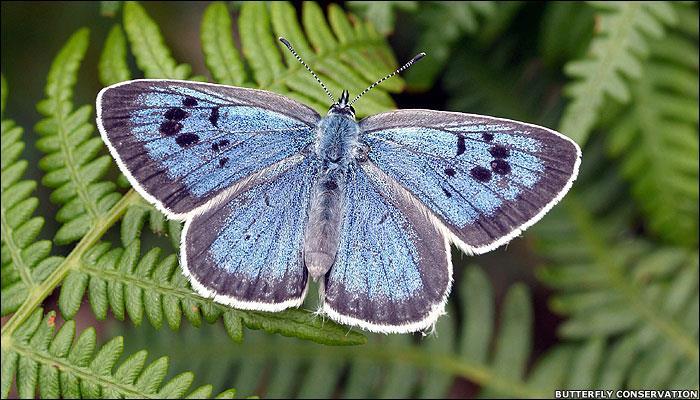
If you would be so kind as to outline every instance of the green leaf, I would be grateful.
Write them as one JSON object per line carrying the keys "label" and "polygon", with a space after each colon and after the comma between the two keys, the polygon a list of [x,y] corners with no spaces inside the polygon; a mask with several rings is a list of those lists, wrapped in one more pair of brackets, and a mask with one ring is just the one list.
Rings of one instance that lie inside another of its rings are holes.
{"label": "green leaf", "polygon": [[[24,149],[23,135],[24,131],[11,120],[2,120],[2,177],[0,185],[2,190],[1,217],[2,247],[2,284],[1,315],[5,316],[17,310],[31,291],[45,278],[47,274],[61,262],[63,258],[50,256],[52,246],[50,241],[38,239],[44,223],[44,218],[33,216],[39,204],[38,198],[30,196],[36,187],[36,182],[31,180],[21,180],[28,166],[28,162],[20,158]],[[7,95],[7,89],[3,76],[2,83],[3,105]]]}
{"label": "green leaf", "polygon": [[140,256],[140,241],[134,240],[124,249],[111,249],[108,243],[98,244],[88,251],[74,270],[69,273],[61,290],[59,304],[64,317],[70,319],[75,315],[87,288],[90,302],[98,318],[104,318],[108,306],[118,319],[124,319],[127,314],[135,325],[140,325],[144,316],[155,328],[160,328],[165,320],[172,329],[178,329],[183,315],[194,326],[201,325],[203,315],[208,322],[216,322],[223,314],[224,324],[232,339],[239,342],[243,339],[243,327],[305,339],[328,345],[353,345],[365,343],[366,339],[361,333],[351,331],[330,321],[325,321],[310,312],[293,309],[275,313],[235,310],[199,296],[193,293],[178,267],[176,255],[161,257],[161,249],[155,248]]}
{"label": "green leaf", "polygon": [[231,18],[225,3],[219,2],[214,2],[207,7],[202,20],[201,31],[201,41],[207,67],[210,70],[214,80],[222,84],[240,86],[246,82],[247,78],[244,66],[233,41],[233,34],[231,28]]}
{"label": "green leaf", "polygon": [[[453,310],[438,321],[434,334],[419,338],[408,335],[368,335],[368,344],[358,347],[327,347],[293,339],[250,332],[243,343],[231,344],[227,327],[204,325],[198,329],[186,326],[180,334],[143,328],[127,330],[138,341],[131,346],[153,345],[156,351],[167,351],[174,366],[192,368],[199,374],[209,376],[216,387],[235,386],[242,396],[314,398],[400,398],[404,397],[439,398],[448,395],[456,377],[464,378],[482,388],[479,397],[497,396],[501,397],[534,398],[550,396],[554,388],[566,388],[568,383],[588,382],[581,389],[600,387],[600,357],[609,347],[605,340],[584,343],[570,342],[553,347],[537,360],[533,371],[525,372],[531,357],[532,309],[529,291],[520,283],[508,289],[503,306],[496,307],[491,283],[482,270],[475,266],[468,266],[459,287],[460,294],[470,294],[462,301],[469,307],[458,316]],[[479,329],[473,323],[484,322],[491,327],[499,309],[500,328]],[[568,368],[572,359],[579,369]],[[215,356],[221,363],[210,363]],[[491,342],[497,343],[491,350]],[[630,373],[627,365],[624,373]]]}
{"label": "green leaf", "polygon": [[664,34],[665,26],[675,24],[678,20],[670,3],[656,2],[647,3],[641,2],[599,2],[593,4],[598,10],[595,34],[585,58],[568,63],[565,68],[566,73],[575,80],[568,84],[565,90],[571,100],[564,111],[559,130],[573,139],[581,145],[586,141],[590,132],[596,125],[603,102],[607,96],[618,102],[627,103],[631,97],[626,80],[638,80],[641,74],[641,63],[648,55],[649,50],[648,45],[649,38],[661,38]]}
{"label": "green leaf", "polygon": [[[303,29],[300,25],[294,7],[286,2],[273,2],[268,5],[261,3],[250,2],[243,4],[238,23],[243,53],[253,73],[253,77],[258,87],[284,94],[313,107],[320,113],[326,113],[330,100],[314,79],[277,39],[281,35],[289,40],[306,63],[316,72],[332,93],[340,93],[344,88],[356,94],[379,78],[393,71],[397,67],[396,62],[385,40],[371,28],[358,21],[353,27],[347,15],[335,5],[329,6],[330,26],[319,6],[312,2],[304,3],[302,13]],[[399,91],[403,86],[401,78],[393,78],[367,94],[355,105],[358,115],[372,114],[394,108],[394,103],[385,91]]]}
{"label": "green leaf", "polygon": [[163,37],[158,26],[148,15],[142,6],[136,2],[129,1],[124,3],[123,18],[123,24],[138,66],[145,74],[146,78],[158,78],[185,79],[190,76],[191,69],[189,65],[185,64],[178,65],[172,57],[169,49],[165,46]]}
{"label": "green leaf", "polygon": [[[689,36],[692,32],[674,30],[662,39],[651,41],[649,59],[643,66],[641,79],[631,85],[631,94],[635,100],[621,116],[612,121],[608,144],[609,153],[622,160],[622,173],[632,186],[632,194],[648,221],[650,229],[668,243],[696,248],[698,244],[698,116],[698,52],[692,52],[690,59],[685,52],[671,52],[667,49],[685,49],[697,45],[697,32],[692,40]],[[697,10],[684,6],[676,6],[679,13],[689,13],[697,15]]]}
{"label": "green leaf", "polygon": [[119,82],[131,79],[131,74],[129,70],[126,58],[127,54],[126,39],[120,25],[114,25],[109,34],[105,42],[101,55],[98,67],[99,74],[101,83],[106,86]]}
{"label": "green leaf", "polygon": [[[539,253],[551,261],[539,271],[539,278],[557,292],[550,300],[552,310],[569,318],[558,328],[561,337],[574,340],[593,338],[615,338],[622,343],[616,353],[603,363],[606,369],[616,371],[600,375],[615,388],[642,371],[634,371],[634,365],[644,359],[644,365],[673,365],[677,370],[698,363],[698,334],[696,313],[698,308],[698,249],[659,246],[626,233],[629,203],[619,201],[619,178],[614,170],[597,163],[596,154],[602,154],[599,146],[596,151],[589,151],[589,163],[585,166],[577,188],[535,228],[539,244]],[[669,384],[671,375],[659,375],[656,382],[639,383],[632,387],[662,387]],[[570,248],[563,246],[561,238],[566,238]]]}
{"label": "green leaf", "polygon": [[55,242],[65,244],[79,240],[99,221],[103,219],[122,196],[115,191],[116,187],[112,182],[100,180],[111,168],[111,156],[99,154],[102,150],[101,139],[95,136],[94,127],[90,122],[92,118],[92,108],[88,105],[73,109],[72,97],[80,63],[87,49],[89,33],[87,29],[81,29],[72,36],[56,57],[50,70],[45,91],[47,97],[36,106],[45,118],[36,125],[35,129],[41,136],[36,146],[47,155],[40,161],[40,166],[46,173],[41,183],[52,188],[51,200],[61,205],[56,219],[63,224],[56,234]]}
{"label": "green leaf", "polygon": [[[58,388],[62,387],[63,391],[62,396],[101,397],[100,393],[106,397],[155,398],[163,394],[185,395],[192,382],[191,373],[183,373],[162,385],[168,368],[168,361],[165,356],[142,368],[148,354],[145,350],[135,353],[118,366],[116,364],[123,352],[123,337],[115,337],[95,352],[95,330],[91,328],[85,330],[74,343],[75,325],[74,321],[66,321],[56,335],[52,334],[55,327],[55,315],[52,311],[43,317],[40,309],[33,314],[33,318],[29,320],[17,330],[10,341],[3,340],[2,349],[2,398],[7,398],[13,378],[16,378],[18,394],[23,398],[33,398],[39,385],[41,395],[58,395]],[[197,395],[210,395],[198,389]]]}

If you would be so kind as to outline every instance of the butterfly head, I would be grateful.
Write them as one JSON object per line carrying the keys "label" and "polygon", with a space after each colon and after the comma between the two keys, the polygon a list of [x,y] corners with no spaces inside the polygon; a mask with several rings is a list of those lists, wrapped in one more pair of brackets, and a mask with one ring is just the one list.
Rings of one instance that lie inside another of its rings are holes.
{"label": "butterfly head", "polygon": [[349,94],[347,90],[343,90],[340,99],[332,105],[329,109],[329,114],[338,114],[345,115],[349,116],[353,118],[355,117],[355,109],[350,105],[349,100]]}

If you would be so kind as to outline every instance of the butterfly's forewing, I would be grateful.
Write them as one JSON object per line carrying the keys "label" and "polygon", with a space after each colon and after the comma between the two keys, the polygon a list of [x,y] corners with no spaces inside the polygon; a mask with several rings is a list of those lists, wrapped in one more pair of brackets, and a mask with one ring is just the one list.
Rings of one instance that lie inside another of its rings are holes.
{"label": "butterfly's forewing", "polygon": [[424,110],[399,110],[366,118],[359,123],[363,132],[362,138],[370,147],[369,158],[376,166],[403,186],[437,217],[453,241],[468,252],[483,253],[507,242],[544,215],[568,190],[576,177],[580,160],[580,149],[573,141],[549,129],[510,120],[459,113]]}
{"label": "butterfly's forewing", "polygon": [[451,283],[452,267],[447,253],[448,245],[432,221],[397,184],[370,163],[350,173],[346,187],[345,214],[336,260],[324,281],[324,311],[334,320],[380,332],[410,332],[429,327],[443,311]]}
{"label": "butterfly's forewing", "polygon": [[204,205],[233,184],[261,170],[298,153],[313,141],[313,132],[319,117],[315,111],[288,98],[264,91],[185,81],[155,80],[137,80],[120,83],[103,89],[97,99],[99,129],[112,154],[134,187],[144,196],[171,217],[185,218],[195,209]]}
{"label": "butterfly's forewing", "polygon": [[302,156],[295,156],[254,176],[243,185],[233,190],[227,198],[187,222],[183,231],[182,256],[182,265],[194,288],[201,294],[222,303],[245,309],[276,311],[301,304],[307,287],[307,274],[301,254],[302,243],[309,202],[310,190],[315,174],[315,167],[309,159]]}

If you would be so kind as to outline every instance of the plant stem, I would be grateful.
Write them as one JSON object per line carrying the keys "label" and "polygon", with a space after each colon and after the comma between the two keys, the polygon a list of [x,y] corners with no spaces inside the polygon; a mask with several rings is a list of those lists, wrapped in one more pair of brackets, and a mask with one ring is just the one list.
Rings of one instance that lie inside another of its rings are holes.
{"label": "plant stem", "polygon": [[103,216],[95,219],[92,227],[63,261],[45,280],[31,290],[27,298],[6,324],[2,328],[2,342],[4,343],[12,334],[53,291],[62,281],[71,270],[77,268],[82,257],[106,232],[110,228],[119,220],[129,206],[140,201],[141,197],[132,188]]}

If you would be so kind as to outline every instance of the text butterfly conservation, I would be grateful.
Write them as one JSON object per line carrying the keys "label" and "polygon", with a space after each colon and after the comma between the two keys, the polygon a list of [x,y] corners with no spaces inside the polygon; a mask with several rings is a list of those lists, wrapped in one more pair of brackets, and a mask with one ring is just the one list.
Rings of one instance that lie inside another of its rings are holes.
{"label": "text butterfly conservation", "polygon": [[[170,218],[185,220],[181,249],[181,266],[196,292],[239,309],[277,311],[302,305],[311,278],[320,281],[322,311],[333,320],[377,332],[411,332],[431,327],[444,311],[452,283],[451,242],[468,254],[484,253],[506,243],[542,217],[568,191],[577,175],[581,150],[572,140],[550,129],[511,120],[463,113],[426,110],[397,110],[368,117],[357,122],[352,104],[371,88],[402,71],[423,56],[423,52],[395,72],[378,81],[350,101],[346,90],[324,116],[289,98],[267,91],[196,82],[155,79],[128,80],[102,89],[97,98],[97,123],[103,139],[133,188]],[[285,39],[280,39],[322,86],[333,102],[333,96]]]}

